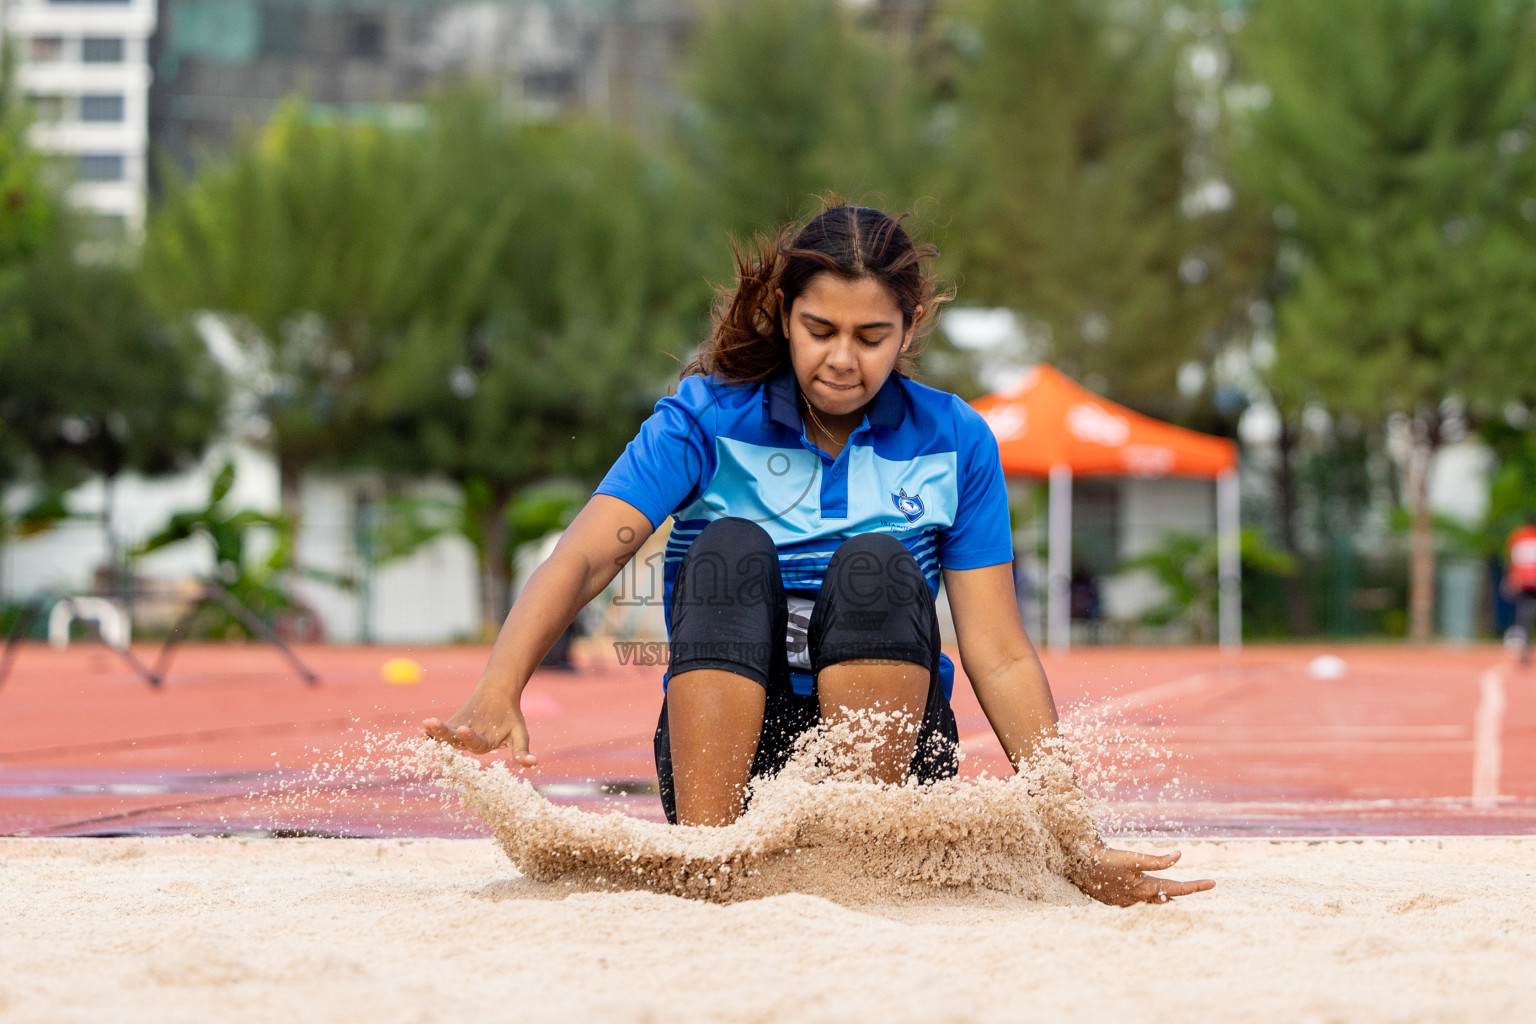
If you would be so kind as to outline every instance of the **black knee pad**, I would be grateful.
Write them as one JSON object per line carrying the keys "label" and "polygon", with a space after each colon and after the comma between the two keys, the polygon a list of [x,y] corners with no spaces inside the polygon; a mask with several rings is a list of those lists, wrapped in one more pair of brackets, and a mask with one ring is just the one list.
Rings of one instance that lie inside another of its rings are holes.
{"label": "black knee pad", "polygon": [[831,558],[812,616],[809,639],[813,670],[819,672],[825,667],[844,661],[873,658],[906,661],[937,671],[939,647],[938,623],[933,598],[916,558],[896,538],[883,534],[863,534],[843,542]]}
{"label": "black knee pad", "polygon": [[774,654],[782,654],[786,629],[787,609],[775,544],[762,527],[746,519],[730,517],[711,522],[698,534],[681,561],[673,584],[669,628],[671,643],[670,676],[697,669],[714,668],[749,676],[767,688]]}

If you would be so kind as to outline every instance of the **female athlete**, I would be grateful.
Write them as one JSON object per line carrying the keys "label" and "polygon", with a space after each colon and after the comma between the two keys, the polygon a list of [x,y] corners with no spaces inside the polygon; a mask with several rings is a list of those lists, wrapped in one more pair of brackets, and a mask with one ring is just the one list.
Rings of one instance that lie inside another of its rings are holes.
{"label": "female athlete", "polygon": [[[539,660],[583,607],[604,589],[654,530],[670,517],[663,594],[671,656],[655,743],[661,795],[669,821],[693,825],[727,825],[742,813],[750,780],[782,768],[798,735],[819,722],[872,711],[898,712],[875,753],[875,776],[883,783],[951,778],[958,769],[958,737],[949,698],[954,668],[941,650],[935,601],[942,575],[966,676],[1009,759],[1022,766],[1057,729],[1049,686],[1017,612],[1007,502],[996,441],[979,415],[957,397],[911,379],[913,347],[941,303],[927,265],[936,250],[915,244],[897,220],[871,208],[837,206],[738,257],[736,286],[719,303],[711,336],[671,396],[663,398],[513,605],[474,694],[449,720],[426,719],[427,735],[477,754],[505,746],[522,766],[535,764],[519,697]],[[1106,903],[1159,902],[1212,887],[1211,881],[1179,882],[1145,874],[1172,865],[1179,854],[1142,855],[1099,845],[1084,890]]]}

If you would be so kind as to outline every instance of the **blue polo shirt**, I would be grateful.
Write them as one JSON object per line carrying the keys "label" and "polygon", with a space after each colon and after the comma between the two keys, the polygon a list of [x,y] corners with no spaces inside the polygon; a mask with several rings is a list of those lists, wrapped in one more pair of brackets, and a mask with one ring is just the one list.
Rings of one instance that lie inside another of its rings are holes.
{"label": "blue polo shirt", "polygon": [[[669,627],[673,584],[681,559],[705,525],[721,517],[741,517],[760,524],[775,542],[787,596],[813,602],[832,555],[843,540],[868,532],[891,534],[912,552],[936,598],[942,568],[970,569],[1012,562],[1013,555],[1007,498],[996,439],[980,415],[956,396],[892,373],[835,460],[806,439],[792,367],[787,367],[759,384],[739,385],[701,376],[684,377],[674,395],[663,398],[594,492],[619,498],[644,513],[656,528],[669,516],[675,520],[664,552],[663,605]],[[812,693],[810,673],[797,670],[791,676],[796,693]],[[941,655],[941,673],[946,694],[951,693],[953,665]]]}

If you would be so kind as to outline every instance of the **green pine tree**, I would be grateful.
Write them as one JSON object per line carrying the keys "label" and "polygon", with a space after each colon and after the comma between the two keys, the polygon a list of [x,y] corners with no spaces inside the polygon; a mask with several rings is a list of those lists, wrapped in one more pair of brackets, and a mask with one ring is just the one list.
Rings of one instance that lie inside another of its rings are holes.
{"label": "green pine tree", "polygon": [[698,176],[723,245],[726,231],[743,238],[819,211],[818,198],[828,192],[896,211],[907,210],[918,197],[933,150],[925,138],[924,89],[914,59],[914,33],[860,18],[849,4],[831,0],[709,0],[687,49],[682,77],[690,103],[680,119],[680,143]]}
{"label": "green pine tree", "polygon": [[286,483],[313,466],[363,465],[452,478],[465,495],[464,530],[480,553],[482,622],[492,631],[506,614],[511,552],[506,509],[521,488],[554,475],[593,479],[617,456],[695,337],[709,298],[695,253],[700,231],[691,196],[671,167],[607,128],[585,123],[520,124],[478,92],[438,97],[423,128],[409,130],[313,123],[296,104],[230,160],[177,191],[152,223],[146,258],[166,308],[225,313],[250,351],[275,372],[262,400]]}
{"label": "green pine tree", "polygon": [[1247,281],[1231,281],[1217,223],[1185,214],[1186,161],[1194,129],[1180,108],[1179,63],[1189,38],[1169,28],[1164,4],[1126,4],[1105,0],[956,0],[944,7],[944,33],[950,44],[953,135],[948,181],[940,192],[951,204],[955,221],[941,244],[951,252],[963,284],[963,298],[1015,308],[1030,320],[1045,357],[1075,376],[1092,380],[1112,397],[1153,409],[1165,405],[1181,364],[1210,354],[1204,347]]}
{"label": "green pine tree", "polygon": [[1281,264],[1291,284],[1279,304],[1277,383],[1290,394],[1380,422],[1393,413],[1409,417],[1411,440],[1406,496],[1411,515],[1410,636],[1422,641],[1432,634],[1435,541],[1428,501],[1428,466],[1443,437],[1443,401],[1458,397],[1475,415],[1491,412],[1512,399],[1530,399],[1536,384],[1536,151],[1532,147],[1536,114],[1536,4],[1485,0],[1268,0],[1255,4],[1244,50],[1253,77],[1267,88],[1271,102],[1254,116],[1245,177],[1268,198],[1286,231]]}

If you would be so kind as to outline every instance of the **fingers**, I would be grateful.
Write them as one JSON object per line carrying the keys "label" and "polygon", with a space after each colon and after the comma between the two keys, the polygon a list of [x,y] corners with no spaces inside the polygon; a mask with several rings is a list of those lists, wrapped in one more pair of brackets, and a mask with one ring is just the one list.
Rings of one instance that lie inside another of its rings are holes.
{"label": "fingers", "polygon": [[[487,754],[499,746],[467,725],[451,728],[437,718],[426,718],[422,723],[425,736],[473,754]],[[525,733],[514,733],[507,743],[513,761],[521,768],[537,766],[537,757],[529,751],[527,738]]]}
{"label": "fingers", "polygon": [[456,745],[472,753],[479,754],[487,753],[495,748],[490,742],[466,725],[461,725],[455,731]]}
{"label": "fingers", "polygon": [[1179,860],[1181,855],[1179,851],[1171,851],[1164,854],[1130,854],[1134,859],[1132,863],[1136,870],[1143,871],[1149,871],[1162,870],[1173,865]]}
{"label": "fingers", "polygon": [[507,745],[511,753],[512,759],[523,767],[530,767],[537,764],[537,758],[529,751],[529,739],[526,727],[519,716],[517,724],[508,739]]}
{"label": "fingers", "polygon": [[1165,903],[1174,898],[1213,889],[1215,880],[1206,879],[1187,882],[1164,878],[1149,873],[1171,867],[1180,859],[1178,850],[1157,854],[1147,854],[1104,847],[1095,852],[1095,880],[1084,890],[1102,902],[1123,906],[1142,902]]}
{"label": "fingers", "polygon": [[440,719],[434,717],[425,719],[422,724],[424,733],[428,738],[451,744],[455,743],[453,735],[447,728]]}
{"label": "fingers", "polygon": [[1214,880],[1207,879],[1184,882],[1151,876],[1144,876],[1142,882],[1138,885],[1136,895],[1144,902],[1165,903],[1174,898],[1212,889],[1215,885]]}
{"label": "fingers", "polygon": [[452,730],[438,718],[428,718],[423,721],[424,732],[430,738],[476,754],[482,754],[494,749],[494,745],[478,733],[467,726],[460,726]]}
{"label": "fingers", "polygon": [[1179,851],[1173,851],[1163,854],[1147,854],[1105,847],[1098,852],[1097,859],[1100,864],[1115,870],[1135,872],[1164,870],[1177,862],[1181,855]]}

